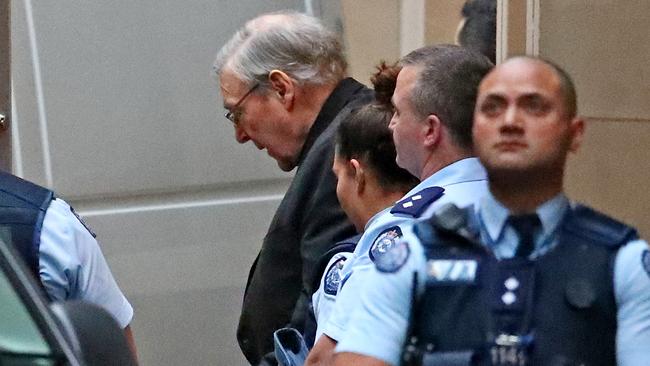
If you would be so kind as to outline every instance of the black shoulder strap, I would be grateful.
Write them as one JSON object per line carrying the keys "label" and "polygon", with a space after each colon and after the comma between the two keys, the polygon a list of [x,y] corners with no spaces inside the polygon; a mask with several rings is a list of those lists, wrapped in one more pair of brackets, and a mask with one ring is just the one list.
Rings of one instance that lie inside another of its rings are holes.
{"label": "black shoulder strap", "polygon": [[568,212],[568,216],[563,225],[564,231],[570,234],[585,238],[588,242],[613,247],[619,247],[639,237],[636,229],[608,216],[581,204],[577,204]]}

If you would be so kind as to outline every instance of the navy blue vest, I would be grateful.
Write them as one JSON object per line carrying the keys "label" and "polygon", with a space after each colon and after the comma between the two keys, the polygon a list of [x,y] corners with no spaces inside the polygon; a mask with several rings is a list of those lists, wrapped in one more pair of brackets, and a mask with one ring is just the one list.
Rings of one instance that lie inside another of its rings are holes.
{"label": "navy blue vest", "polygon": [[[634,229],[581,205],[569,210],[559,229],[559,245],[534,261],[523,259],[497,260],[492,253],[477,241],[477,230],[468,229],[465,218],[448,220],[435,217],[430,221],[415,228],[425,248],[428,268],[425,294],[414,302],[409,339],[405,347],[404,358],[407,364],[456,365],[615,365],[616,307],[613,286],[613,264],[618,248],[638,236]],[[446,276],[439,273],[440,268],[450,269]],[[462,215],[470,215],[465,211],[461,211]]]}
{"label": "navy blue vest", "polygon": [[54,196],[52,191],[21,179],[5,172],[0,171],[0,229],[4,240],[13,244],[39,283],[39,252],[41,229],[47,208]]}

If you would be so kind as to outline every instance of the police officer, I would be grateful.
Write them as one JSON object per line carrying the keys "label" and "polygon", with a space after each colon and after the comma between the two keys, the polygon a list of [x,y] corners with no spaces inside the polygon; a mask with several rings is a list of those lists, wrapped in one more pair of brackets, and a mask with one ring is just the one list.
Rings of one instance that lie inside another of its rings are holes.
{"label": "police officer", "polygon": [[401,66],[392,100],[395,111],[389,126],[395,143],[397,164],[419,178],[421,182],[392,207],[377,215],[368,223],[352,257],[347,260],[341,272],[342,278],[334,307],[328,321],[322,326],[323,334],[317,341],[308,359],[308,365],[315,365],[331,357],[335,344],[345,334],[351,309],[356,305],[361,288],[368,282],[363,279],[367,271],[372,268],[372,261],[380,260],[390,247],[396,244],[413,220],[427,217],[444,203],[453,202],[463,205],[471,204],[485,193],[487,185],[485,172],[478,160],[473,155],[471,135],[472,117],[478,84],[484,75],[493,67],[486,57],[468,49],[453,45],[437,45],[420,48],[400,59]]}
{"label": "police officer", "polygon": [[136,354],[135,342],[129,325],[133,316],[133,309],[117,285],[93,233],[65,201],[55,196],[51,190],[39,186],[2,171],[0,173],[0,234],[7,243],[13,244],[31,272],[40,283],[51,301],[80,300],[96,304],[108,311],[125,330],[125,334],[132,352]]}
{"label": "police officer", "polygon": [[[377,217],[383,214],[387,207],[391,207],[420,181],[395,163],[396,154],[391,132],[388,127],[394,111],[391,102],[399,70],[399,66],[382,63],[371,79],[374,88],[376,101],[354,111],[339,125],[336,135],[336,151],[332,169],[337,177],[337,196],[342,207],[359,232],[363,232],[365,227]],[[341,271],[344,263],[351,255],[361,235],[356,235],[355,239],[346,241],[337,247],[337,252],[331,259],[318,278],[320,285],[313,297],[313,309],[319,325],[323,326],[329,317],[335,301],[341,279]],[[305,337],[312,336],[305,331]],[[316,338],[322,335],[317,331]]]}
{"label": "police officer", "polygon": [[528,57],[518,57],[501,64],[481,82],[476,108],[473,135],[478,155],[488,171],[490,193],[480,201],[478,208],[456,209],[451,207],[435,216],[430,222],[419,225],[386,255],[387,259],[376,266],[345,336],[339,344],[336,365],[433,364],[458,365],[645,365],[650,359],[650,256],[647,243],[638,238],[634,229],[580,204],[571,203],[563,193],[564,169],[568,153],[578,150],[583,135],[584,121],[576,116],[576,97],[573,84],[565,72],[550,62]]}

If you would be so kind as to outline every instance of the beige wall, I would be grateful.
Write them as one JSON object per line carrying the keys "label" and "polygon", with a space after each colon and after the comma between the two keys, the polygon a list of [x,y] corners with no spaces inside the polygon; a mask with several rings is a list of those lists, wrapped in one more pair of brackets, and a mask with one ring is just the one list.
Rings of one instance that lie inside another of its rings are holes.
{"label": "beige wall", "polygon": [[394,63],[400,56],[400,5],[398,1],[390,0],[341,0],[346,50],[348,58],[350,75],[369,86],[369,79],[374,71],[374,67],[382,60]]}
{"label": "beige wall", "polygon": [[587,133],[583,148],[570,162],[568,173],[567,190],[572,197],[590,204],[637,226],[647,239],[650,234],[650,219],[646,216],[650,206],[650,195],[646,186],[650,180],[650,156],[648,149],[650,142],[650,69],[647,61],[650,57],[647,22],[650,11],[650,2],[646,0],[636,0],[626,1],[624,7],[620,2],[608,1],[583,2],[559,0],[545,0],[540,2],[539,47],[540,55],[553,60],[565,67],[575,80],[578,91],[580,113],[588,118]]}
{"label": "beige wall", "polygon": [[[422,18],[415,14],[402,14],[404,7],[403,1],[387,0],[341,0],[342,7],[344,36],[350,69],[350,74],[358,80],[369,85],[369,77],[374,71],[374,66],[382,59],[390,62],[398,60],[401,55],[411,51],[411,49],[402,49],[400,42],[400,35],[410,44],[418,44],[419,35],[410,32],[416,32],[424,28],[424,44],[445,43],[454,43],[456,31],[461,18],[460,11],[465,0],[422,0],[421,4],[417,1],[413,1],[405,8],[412,12],[424,11],[424,25],[410,24],[402,27],[402,20],[416,22]],[[421,5],[422,9],[417,8]]]}
{"label": "beige wall", "polygon": [[465,0],[427,0],[425,3],[425,20],[426,24],[425,29],[425,40],[427,44],[446,43],[455,43],[455,39],[456,33],[461,17],[460,13]]}

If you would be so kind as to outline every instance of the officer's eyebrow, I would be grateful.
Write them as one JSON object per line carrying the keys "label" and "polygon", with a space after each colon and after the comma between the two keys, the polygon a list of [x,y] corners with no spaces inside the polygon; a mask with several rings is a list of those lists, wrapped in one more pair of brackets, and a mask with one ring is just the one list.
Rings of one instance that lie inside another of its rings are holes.
{"label": "officer's eyebrow", "polygon": [[492,102],[497,101],[505,101],[506,97],[501,93],[497,92],[489,92],[484,95],[484,96],[478,98],[482,102],[488,101]]}
{"label": "officer's eyebrow", "polygon": [[532,93],[527,93],[519,96],[517,99],[522,100],[536,100],[534,101],[543,100],[548,100],[549,98],[542,93],[536,92],[530,92]]}

